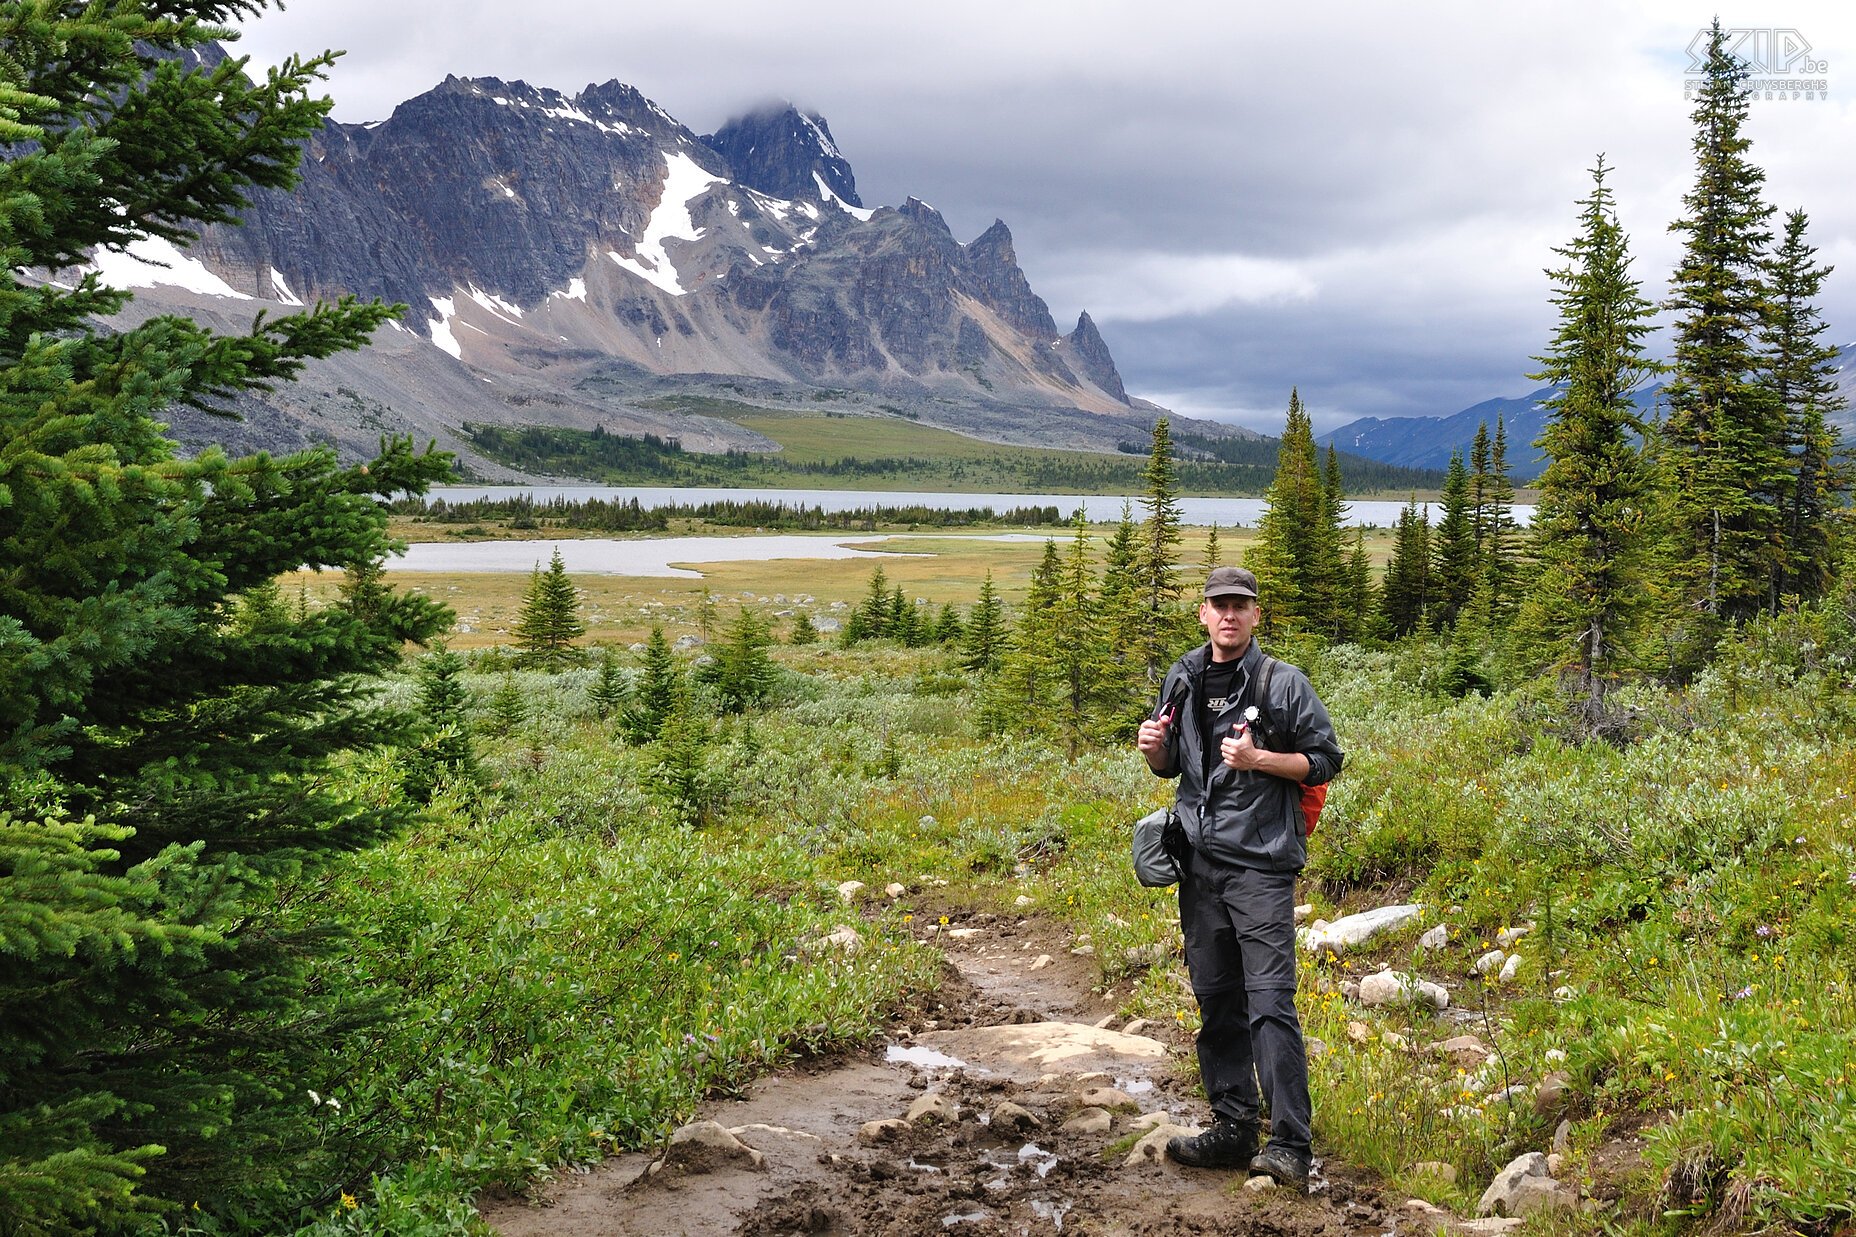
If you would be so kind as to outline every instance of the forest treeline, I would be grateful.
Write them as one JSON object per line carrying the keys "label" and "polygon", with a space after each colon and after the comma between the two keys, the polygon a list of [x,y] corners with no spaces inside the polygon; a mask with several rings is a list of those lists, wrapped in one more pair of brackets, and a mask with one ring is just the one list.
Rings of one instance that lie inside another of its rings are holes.
{"label": "forest treeline", "polygon": [[394,514],[445,524],[476,524],[491,520],[519,530],[547,526],[605,531],[666,531],[672,520],[695,521],[727,527],[791,530],[869,530],[880,526],[963,527],[984,526],[1039,527],[1062,523],[1057,507],[1050,505],[1016,506],[1000,512],[990,507],[944,508],[912,504],[863,506],[828,512],[821,505],[752,499],[642,505],[636,497],[627,500],[547,498],[523,494],[505,498],[457,499],[404,496],[391,504]]}
{"label": "forest treeline", "polygon": [[[648,434],[634,436],[545,426],[497,426],[466,423],[463,429],[476,449],[510,467],[542,475],[577,477],[600,483],[703,486],[907,484],[911,489],[938,484],[956,489],[1086,493],[1133,493],[1141,480],[1140,459],[1119,455],[1079,452],[1036,452],[1001,447],[995,456],[969,459],[928,456],[847,457],[820,461],[793,461],[776,452],[728,451],[724,453],[689,452],[674,438]],[[1187,491],[1200,494],[1260,495],[1274,472],[1274,441],[1194,436],[1184,440],[1194,445],[1175,462],[1178,480]],[[1433,490],[1442,478],[1436,471],[1401,467],[1347,455],[1341,464],[1355,493]]]}

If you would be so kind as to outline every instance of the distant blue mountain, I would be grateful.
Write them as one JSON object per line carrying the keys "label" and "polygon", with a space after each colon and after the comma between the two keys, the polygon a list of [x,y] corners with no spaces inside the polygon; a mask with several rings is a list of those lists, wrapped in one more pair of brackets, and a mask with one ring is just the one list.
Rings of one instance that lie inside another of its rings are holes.
{"label": "distant blue mountain", "polygon": [[[1440,470],[1447,469],[1451,453],[1461,451],[1467,460],[1478,426],[1487,423],[1492,436],[1498,417],[1505,426],[1510,476],[1518,482],[1534,481],[1544,469],[1546,460],[1534,445],[1545,426],[1546,416],[1540,405],[1553,394],[1555,387],[1543,387],[1521,397],[1488,399],[1447,417],[1362,418],[1317,437],[1318,443],[1389,464]],[[1845,446],[1856,445],[1856,342],[1839,349],[1839,390],[1847,405],[1830,416],[1829,421],[1840,429]],[[1639,409],[1652,413],[1662,399],[1662,383],[1640,389],[1635,400]]]}
{"label": "distant blue mountain", "polygon": [[[1534,445],[1545,428],[1547,417],[1542,404],[1554,395],[1555,388],[1548,385],[1520,397],[1501,397],[1485,400],[1446,417],[1362,418],[1318,437],[1316,442],[1386,463],[1419,468],[1446,470],[1452,454],[1461,451],[1466,462],[1479,426],[1486,425],[1492,438],[1499,419],[1506,431],[1506,457],[1511,477],[1518,482],[1532,481],[1545,469],[1546,458]],[[1653,410],[1661,396],[1661,383],[1641,389],[1634,400],[1640,409]]]}

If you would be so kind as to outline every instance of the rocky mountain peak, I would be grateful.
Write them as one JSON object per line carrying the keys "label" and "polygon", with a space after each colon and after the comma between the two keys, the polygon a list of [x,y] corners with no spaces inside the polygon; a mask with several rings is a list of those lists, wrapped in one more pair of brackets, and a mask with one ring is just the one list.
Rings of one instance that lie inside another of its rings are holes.
{"label": "rocky mountain peak", "polygon": [[740,184],[773,197],[791,201],[837,199],[852,207],[862,207],[851,166],[840,152],[822,115],[804,112],[789,103],[772,104],[733,119],[699,140],[724,158]]}
{"label": "rocky mountain peak", "polygon": [[1028,280],[1017,263],[1010,230],[1002,220],[996,220],[987,230],[964,248],[973,277],[982,290],[985,299],[1014,327],[1037,340],[1053,341],[1057,334],[1057,328],[1045,302],[1033,292]]}
{"label": "rocky mountain peak", "polygon": [[1085,311],[1080,314],[1076,327],[1063,341],[1066,352],[1075,365],[1098,387],[1125,403],[1130,402],[1110,352],[1089,314]]}

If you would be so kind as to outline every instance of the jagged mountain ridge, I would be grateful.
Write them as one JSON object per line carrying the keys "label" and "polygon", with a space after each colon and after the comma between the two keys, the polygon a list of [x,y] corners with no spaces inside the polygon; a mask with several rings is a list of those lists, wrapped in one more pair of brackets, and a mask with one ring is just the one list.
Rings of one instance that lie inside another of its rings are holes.
{"label": "jagged mountain ridge", "polygon": [[[1112,448],[1158,411],[1128,397],[1106,343],[1086,313],[1064,334],[1023,273],[1003,220],[963,245],[935,209],[912,197],[897,207],[863,208],[851,169],[822,118],[789,106],[762,108],[700,137],[633,88],[613,81],[571,95],[518,82],[452,77],[372,125],[329,123],[308,143],[296,191],[256,193],[242,227],[210,227],[185,254],[163,253],[170,267],[125,275],[147,285],[131,317],[174,308],[223,324],[249,323],[253,301],[289,305],[353,294],[407,303],[407,314],[366,353],[313,366],[307,383],[268,400],[272,412],[364,450],[382,423],[432,434],[459,448],[455,426],[470,420],[674,432],[692,446],[763,445],[725,421],[681,424],[636,404],[667,385],[731,390],[746,380],[790,403],[821,387],[877,408],[1005,441]],[[327,398],[339,390],[370,408],[369,424],[333,434]]]}

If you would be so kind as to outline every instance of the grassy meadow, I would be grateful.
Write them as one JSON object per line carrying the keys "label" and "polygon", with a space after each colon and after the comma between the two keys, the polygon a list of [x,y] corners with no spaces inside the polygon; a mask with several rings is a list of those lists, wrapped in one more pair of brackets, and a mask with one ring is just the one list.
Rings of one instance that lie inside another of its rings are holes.
{"label": "grassy meadow", "polygon": [[[661,1140],[697,1103],[785,1060],[880,1036],[891,1010],[934,985],[933,923],[965,909],[1008,910],[1020,898],[1093,944],[1101,982],[1126,1012],[1193,1027],[1171,893],[1138,888],[1127,863],[1128,823],[1169,795],[1123,745],[1090,750],[1074,761],[1036,741],[975,731],[983,684],[947,653],[885,644],[776,646],[773,690],[761,708],[730,715],[701,683],[690,688],[702,727],[635,744],[597,710],[591,666],[551,674],[509,669],[498,631],[459,636],[481,775],[437,794],[424,827],[298,893],[304,910],[351,924],[355,947],[344,967],[393,1011],[384,1021],[332,1042],[326,1078],[313,1079],[335,1169],[308,1232],[465,1232],[478,1190],[520,1190],[564,1167]],[[1493,1172],[1571,1122],[1564,1174],[1597,1201],[1590,1213],[1531,1220],[1538,1232],[1847,1231],[1856,1194],[1856,930],[1856,598],[1756,624],[1689,687],[1633,689],[1634,742],[1621,748],[1575,742],[1550,691],[1451,697],[1447,647],[1335,648],[1301,656],[1334,715],[1350,758],[1314,840],[1302,895],[1322,917],[1407,900],[1427,908],[1419,923],[1354,953],[1304,963],[1319,1151],[1384,1176],[1388,1190],[1470,1212]],[[724,624],[739,604],[757,609],[784,640],[777,595],[855,602],[868,587],[870,563],[723,564],[702,582],[577,577],[593,643],[613,647],[628,682],[640,674],[628,647],[651,622],[693,633],[706,587]],[[965,605],[985,569],[1015,597],[1041,545],[964,540],[930,558],[881,561],[908,593]],[[1368,1011],[1340,996],[1340,985],[1389,964],[1448,984],[1450,1012]],[[470,614],[513,617],[525,575],[395,578]],[[1478,978],[1471,965],[1505,927],[1532,924],[1513,983]],[[1491,1065],[1465,1072],[1428,1046],[1467,1030],[1497,1050]],[[844,905],[835,888],[848,879],[907,892]],[[1533,1086],[1556,1071],[1567,1085],[1559,1105],[1536,1112]],[[1451,936],[1440,953],[1417,948],[1418,931],[1442,923]],[[359,772],[388,795],[400,774],[384,761]],[[387,696],[405,704],[419,695],[415,663]],[[521,717],[498,716],[491,698],[513,683]],[[820,943],[841,924],[861,935],[855,952]],[[1451,1164],[1457,1184],[1413,1168],[1426,1160]]]}

